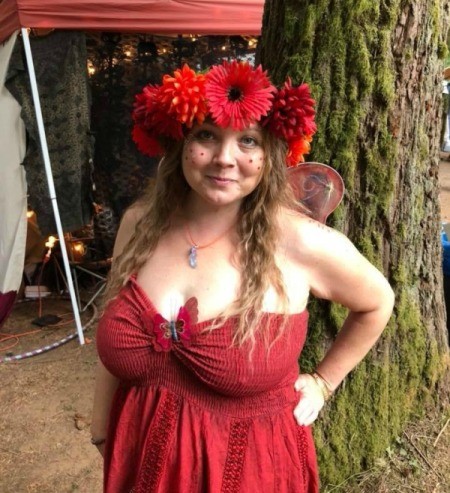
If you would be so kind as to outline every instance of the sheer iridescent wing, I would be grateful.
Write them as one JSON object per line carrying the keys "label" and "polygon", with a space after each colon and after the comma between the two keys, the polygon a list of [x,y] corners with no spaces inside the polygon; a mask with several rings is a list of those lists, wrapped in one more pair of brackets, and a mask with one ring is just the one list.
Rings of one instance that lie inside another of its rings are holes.
{"label": "sheer iridescent wing", "polygon": [[337,208],[341,201],[345,190],[344,184],[342,179],[338,172],[329,166],[321,163],[313,162],[306,162],[294,167],[288,169],[288,180],[291,185],[297,200],[302,206],[302,211],[318,221],[325,223],[328,216]]}

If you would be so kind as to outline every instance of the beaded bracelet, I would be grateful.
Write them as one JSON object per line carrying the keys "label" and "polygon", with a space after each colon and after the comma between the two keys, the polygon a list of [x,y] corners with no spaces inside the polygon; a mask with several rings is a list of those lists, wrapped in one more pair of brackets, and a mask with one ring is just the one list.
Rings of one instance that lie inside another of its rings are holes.
{"label": "beaded bracelet", "polygon": [[91,439],[90,440],[93,445],[97,446],[101,445],[106,442],[106,438],[97,438],[91,437]]}
{"label": "beaded bracelet", "polygon": [[320,389],[323,395],[324,399],[324,401],[328,401],[332,395],[333,394],[333,390],[331,388],[330,384],[317,372],[312,372],[311,375]]}

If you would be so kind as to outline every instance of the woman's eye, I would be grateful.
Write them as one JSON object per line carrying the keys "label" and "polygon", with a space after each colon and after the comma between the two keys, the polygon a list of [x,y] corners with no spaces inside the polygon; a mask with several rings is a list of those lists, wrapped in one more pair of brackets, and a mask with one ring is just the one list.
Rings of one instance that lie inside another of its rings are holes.
{"label": "woman's eye", "polygon": [[211,140],[215,137],[214,136],[210,131],[206,130],[201,130],[195,134],[195,137],[200,140],[207,140],[205,141]]}
{"label": "woman's eye", "polygon": [[259,145],[258,141],[253,137],[247,136],[246,136],[242,138],[241,141],[245,146],[252,147]]}

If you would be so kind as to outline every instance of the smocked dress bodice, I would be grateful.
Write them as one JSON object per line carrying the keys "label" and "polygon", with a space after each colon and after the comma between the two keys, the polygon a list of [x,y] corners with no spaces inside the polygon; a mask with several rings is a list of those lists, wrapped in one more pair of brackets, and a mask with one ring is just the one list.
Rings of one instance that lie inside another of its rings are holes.
{"label": "smocked dress bodice", "polygon": [[267,324],[266,336],[257,335],[253,349],[249,345],[237,346],[232,342],[236,319],[232,317],[219,327],[209,330],[213,320],[197,322],[192,314],[196,308],[195,301],[181,308],[177,319],[169,321],[164,319],[133,276],[119,294],[108,306],[99,324],[97,335],[98,353],[105,367],[120,380],[111,411],[105,459],[105,493],[138,493],[169,492],[192,493],[239,492],[314,493],[318,492],[315,454],[310,429],[297,425],[292,413],[299,398],[293,387],[299,372],[298,359],[305,341],[308,315],[306,311],[288,316],[282,336],[276,337],[284,316],[265,312],[260,323]]}

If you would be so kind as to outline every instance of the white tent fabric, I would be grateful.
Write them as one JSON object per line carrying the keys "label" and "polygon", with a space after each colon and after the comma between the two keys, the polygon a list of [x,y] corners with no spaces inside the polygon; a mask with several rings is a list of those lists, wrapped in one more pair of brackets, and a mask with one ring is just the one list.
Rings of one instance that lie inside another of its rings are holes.
{"label": "white tent fabric", "polygon": [[21,284],[25,252],[27,225],[26,211],[27,207],[27,187],[24,168],[21,164],[26,151],[25,140],[25,126],[20,116],[21,108],[18,103],[4,86],[5,79],[12,51],[18,34],[14,33],[6,43],[0,46],[0,168],[0,275],[0,292],[5,293],[18,290]]}

